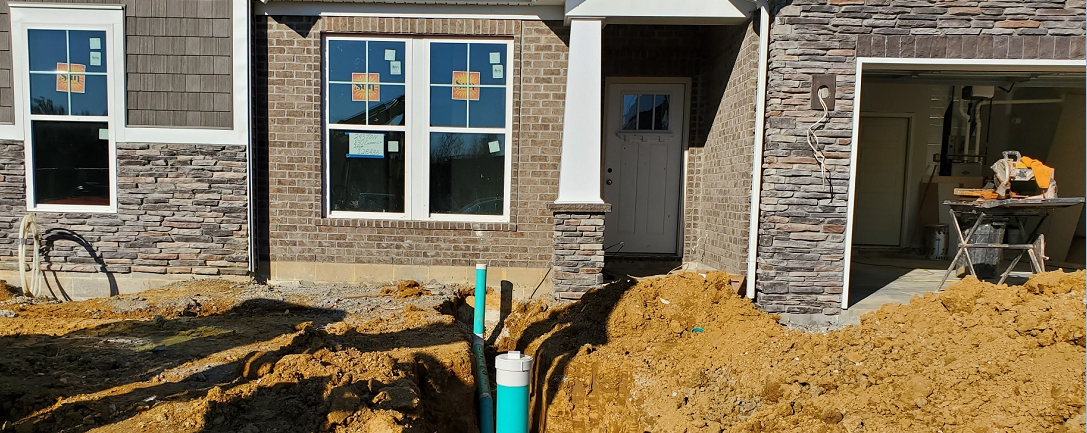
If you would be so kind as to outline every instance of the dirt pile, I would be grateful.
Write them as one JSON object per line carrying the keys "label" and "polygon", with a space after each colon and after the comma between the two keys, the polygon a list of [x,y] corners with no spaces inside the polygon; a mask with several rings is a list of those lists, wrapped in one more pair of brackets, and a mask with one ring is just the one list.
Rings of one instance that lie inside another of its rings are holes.
{"label": "dirt pile", "polygon": [[329,304],[328,297],[287,296],[253,291],[226,283],[189,283],[127,296],[68,303],[0,303],[0,308],[18,312],[15,318],[0,318],[0,431],[35,432],[89,431],[110,432],[303,432],[326,431],[377,432],[420,431],[473,431],[476,427],[469,333],[450,316],[437,310],[450,310],[447,299],[414,297],[411,304],[378,295],[378,287],[362,295],[341,294],[340,300],[362,300],[379,308],[365,313],[313,306]]}
{"label": "dirt pile", "polygon": [[499,341],[498,350],[520,349],[535,356],[533,422],[540,431],[559,432],[653,431],[658,432],[814,432],[996,431],[1039,432],[1084,431],[1085,390],[1085,277],[1083,271],[1070,274],[1055,272],[1035,276],[1022,286],[998,286],[969,279],[936,294],[915,297],[909,305],[889,305],[862,318],[862,324],[826,334],[811,334],[784,329],[773,315],[762,312],[732,291],[725,274],[683,274],[648,281],[615,285],[587,294],[581,302],[553,309],[541,302],[517,307],[507,323],[513,337]]}
{"label": "dirt pile", "polygon": [[399,298],[416,298],[422,296],[428,296],[432,294],[429,290],[425,289],[418,281],[411,280],[400,281],[395,287],[387,287],[383,289],[381,293],[384,295],[388,295],[395,296]]}

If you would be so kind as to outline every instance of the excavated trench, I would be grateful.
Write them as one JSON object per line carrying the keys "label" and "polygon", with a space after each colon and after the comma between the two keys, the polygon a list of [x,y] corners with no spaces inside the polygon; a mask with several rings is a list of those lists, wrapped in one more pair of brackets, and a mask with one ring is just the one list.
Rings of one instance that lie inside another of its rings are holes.
{"label": "excavated trench", "polygon": [[[863,318],[861,325],[823,334],[791,331],[735,293],[728,274],[680,274],[640,282],[626,281],[590,293],[577,303],[544,302],[510,305],[488,294],[488,306],[513,312],[489,334],[497,340],[486,355],[490,363],[499,351],[520,350],[536,358],[530,423],[537,432],[727,432],[1083,431],[1085,391],[1085,278],[1082,272],[1038,274],[1022,286],[998,286],[969,279],[942,292],[914,298],[909,305],[889,305]],[[127,296],[71,303],[42,303],[0,294],[0,431],[339,432],[472,432],[477,426],[470,340],[471,303],[466,288],[404,283],[394,287],[338,287],[313,285],[288,288],[222,283],[187,283]]]}

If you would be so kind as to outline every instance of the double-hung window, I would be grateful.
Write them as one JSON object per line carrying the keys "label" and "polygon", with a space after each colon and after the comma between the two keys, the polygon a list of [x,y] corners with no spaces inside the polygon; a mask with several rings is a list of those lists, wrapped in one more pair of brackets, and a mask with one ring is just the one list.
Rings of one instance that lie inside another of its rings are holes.
{"label": "double-hung window", "polygon": [[12,8],[14,70],[18,85],[16,97],[23,99],[16,107],[24,111],[17,116],[23,120],[27,167],[27,205],[33,211],[76,212],[112,212],[116,210],[116,167],[113,137],[119,118],[119,85],[117,75],[123,56],[119,51],[124,13],[120,7],[80,8],[77,15],[70,10],[59,10],[46,7],[21,6]]}
{"label": "double-hung window", "polygon": [[324,192],[327,213],[330,217],[420,220],[498,222],[509,220],[511,159],[507,148],[510,141],[512,86],[509,77],[510,41],[498,40],[471,40],[329,36],[325,41],[325,155]]}

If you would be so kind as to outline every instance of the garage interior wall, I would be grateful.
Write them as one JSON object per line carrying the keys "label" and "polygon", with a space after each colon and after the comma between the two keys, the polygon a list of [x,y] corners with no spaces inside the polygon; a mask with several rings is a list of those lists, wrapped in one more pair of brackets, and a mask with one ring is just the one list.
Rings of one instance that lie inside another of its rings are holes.
{"label": "garage interior wall", "polygon": [[[942,136],[943,116],[950,98],[961,90],[962,85],[940,84],[898,84],[882,80],[864,81],[861,104],[862,116],[860,128],[865,128],[866,119],[890,115],[910,116],[911,126],[906,174],[902,240],[899,247],[922,248],[924,224],[950,223],[946,206],[934,206],[944,200],[953,199],[952,189],[959,186],[981,186],[962,184],[966,178],[992,177],[991,165],[1006,150],[1019,150],[1022,155],[1040,159],[1055,169],[1058,182],[1058,197],[1082,197],[1084,193],[1084,89],[1057,87],[1019,87],[1007,92],[997,89],[994,100],[1063,99],[1061,103],[996,105],[990,114],[987,106],[981,109],[978,117],[982,120],[981,147],[986,156],[985,162],[977,164],[956,164],[953,176],[943,177],[938,175],[928,184],[934,173],[934,155],[939,156]],[[1047,255],[1055,262],[1066,262],[1083,265],[1083,229],[1082,206],[1055,212],[1042,230],[1047,238]],[[862,142],[858,143],[860,154],[874,144]],[[858,182],[857,188],[860,192],[866,185]],[[865,218],[859,212],[855,218]]]}

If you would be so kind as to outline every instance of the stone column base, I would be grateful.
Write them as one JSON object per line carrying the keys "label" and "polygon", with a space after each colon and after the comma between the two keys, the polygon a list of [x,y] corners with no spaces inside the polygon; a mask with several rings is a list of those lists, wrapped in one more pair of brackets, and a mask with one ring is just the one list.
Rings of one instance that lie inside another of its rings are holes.
{"label": "stone column base", "polygon": [[555,297],[567,299],[578,299],[586,292],[603,284],[604,248],[604,213],[610,211],[611,204],[565,204],[551,203],[548,208],[554,213],[554,227],[552,273]]}

